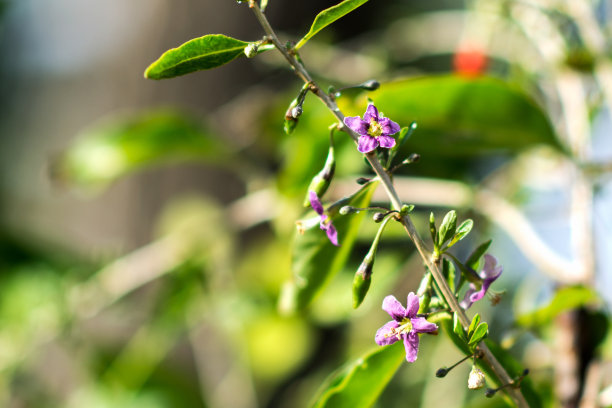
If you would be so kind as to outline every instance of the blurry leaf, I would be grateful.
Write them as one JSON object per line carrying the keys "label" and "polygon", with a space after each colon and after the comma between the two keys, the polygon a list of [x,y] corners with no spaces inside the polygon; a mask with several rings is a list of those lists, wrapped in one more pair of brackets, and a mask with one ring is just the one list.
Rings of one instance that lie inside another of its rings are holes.
{"label": "blurry leaf", "polygon": [[[419,129],[406,146],[411,151],[440,155],[455,156],[489,153],[496,151],[508,152],[517,151],[539,144],[545,144],[563,150],[545,113],[525,94],[509,84],[498,79],[488,77],[470,78],[449,75],[407,79],[382,85],[379,90],[369,94],[386,116],[401,124],[417,121]],[[408,150],[402,149],[402,155],[408,154]]]}
{"label": "blurry leaf", "polygon": [[437,238],[438,246],[442,247],[444,243],[452,238],[456,230],[457,216],[455,211],[451,209],[445,216],[438,232]]}
{"label": "blurry leaf", "polygon": [[451,241],[449,242],[448,247],[450,247],[462,239],[472,230],[473,226],[473,220],[469,219],[461,223],[461,224],[457,229]]}
{"label": "blurry leaf", "polygon": [[437,245],[437,239],[436,241],[437,231],[435,221],[435,217],[433,212],[430,213],[429,222],[429,226],[431,238],[433,243],[436,248],[440,248]]}
{"label": "blurry leaf", "polygon": [[596,292],[590,288],[578,286],[563,288],[557,291],[554,297],[548,305],[537,310],[517,317],[517,323],[523,326],[532,327],[539,327],[548,324],[559,314],[569,310],[578,308],[587,304],[598,300],[599,298]]}
{"label": "blurry leaf", "polygon": [[332,23],[355,9],[368,1],[369,0],[346,0],[325,10],[324,10],[317,15],[308,33],[299,41],[295,47],[295,49],[299,49],[311,38],[324,28]]}
{"label": "blurry leaf", "polygon": [[323,385],[319,391],[315,401],[311,406],[315,408],[364,408],[372,406],[393,376],[405,358],[405,352],[402,341],[392,345],[379,348],[367,354],[342,368],[331,376]]}
{"label": "blurry leaf", "polygon": [[[300,310],[306,306],[329,279],[343,267],[352,249],[360,225],[365,213],[353,214],[340,217],[336,211],[336,215],[331,215],[334,225],[338,231],[340,247],[336,247],[331,244],[324,231],[319,228],[318,222],[312,227],[305,230],[303,234],[297,234],[293,244],[292,269],[295,276],[295,282],[292,288],[293,292],[285,295],[291,299],[284,298],[282,302],[290,302],[283,307]],[[341,204],[362,208],[367,207],[376,188],[378,182],[371,182]]]}
{"label": "blurry leaf", "polygon": [[221,162],[227,155],[227,148],[219,141],[214,139],[199,123],[184,115],[169,111],[157,111],[126,117],[117,117],[86,130],[80,134],[75,142],[62,156],[57,169],[60,180],[91,186],[100,187],[118,178],[143,167],[172,161],[191,160]]}
{"label": "blurry leaf", "polygon": [[205,70],[215,68],[229,62],[243,54],[244,49],[249,43],[219,34],[210,34],[205,36],[193,39],[177,47],[167,51],[147,68],[144,74],[145,77],[151,79],[163,79],[179,76],[200,70]]}
{"label": "blurry leaf", "polygon": [[268,0],[261,0],[260,4],[260,8],[262,12],[265,12],[265,10],[268,4]]}
{"label": "blurry leaf", "polygon": [[471,336],[470,335],[468,346],[472,347],[476,345],[488,335],[488,324],[485,322],[483,322],[478,324],[478,325]]}
{"label": "blurry leaf", "polygon": [[450,289],[454,293],[456,289],[456,270],[454,264],[447,259],[443,259],[442,262],[443,275],[445,276]]}
{"label": "blurry leaf", "polygon": [[453,314],[453,331],[459,338],[465,342],[467,339],[464,328],[463,327],[460,321],[456,312],[454,313]]}
{"label": "blurry leaf", "polygon": [[465,263],[465,265],[473,270],[477,269],[480,259],[486,252],[490,245],[493,240],[488,240],[477,247],[470,255]]}
{"label": "blurry leaf", "polygon": [[468,331],[468,337],[470,337],[473,335],[474,331],[479,324],[481,319],[479,314],[477,313],[476,313],[471,322]]}

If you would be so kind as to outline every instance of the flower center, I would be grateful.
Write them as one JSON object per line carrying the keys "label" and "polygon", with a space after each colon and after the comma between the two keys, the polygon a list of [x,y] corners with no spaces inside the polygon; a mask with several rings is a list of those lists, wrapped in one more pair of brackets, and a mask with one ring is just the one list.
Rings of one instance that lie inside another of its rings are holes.
{"label": "flower center", "polygon": [[374,118],[370,118],[370,125],[368,129],[368,134],[373,137],[377,137],[383,134],[383,128],[381,124],[377,122]]}
{"label": "flower center", "polygon": [[405,318],[399,323],[401,324],[397,328],[393,328],[389,333],[385,334],[385,338],[389,337],[396,336],[399,341],[401,339],[401,335],[405,333],[409,333],[412,329],[412,324],[410,318]]}

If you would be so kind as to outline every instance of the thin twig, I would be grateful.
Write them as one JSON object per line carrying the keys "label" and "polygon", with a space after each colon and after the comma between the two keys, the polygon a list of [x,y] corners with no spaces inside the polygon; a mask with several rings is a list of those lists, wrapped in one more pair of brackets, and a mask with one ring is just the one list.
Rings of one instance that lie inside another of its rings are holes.
{"label": "thin twig", "polygon": [[[250,1],[250,6],[266,33],[300,78],[311,85],[312,92],[318,96],[339,121],[340,128],[352,137],[354,141],[358,141],[358,135],[343,124],[344,116],[333,99],[318,87],[301,63],[281,44],[266,18],[255,1]],[[415,245],[421,257],[431,272],[436,282],[442,291],[443,295],[453,311],[456,312],[462,325],[468,328],[470,321],[447,284],[442,273],[437,264],[432,261],[431,254],[417,232],[413,223],[408,215],[401,216],[401,222],[408,235]],[[400,211],[402,203],[394,187],[389,175],[377,159],[375,154],[372,152],[365,155],[369,163],[380,180],[389,197],[393,209]],[[483,353],[483,359],[493,370],[503,385],[511,383],[512,379],[485,344],[481,342],[478,347]],[[507,391],[518,407],[529,407],[526,401],[518,389],[508,386]]]}

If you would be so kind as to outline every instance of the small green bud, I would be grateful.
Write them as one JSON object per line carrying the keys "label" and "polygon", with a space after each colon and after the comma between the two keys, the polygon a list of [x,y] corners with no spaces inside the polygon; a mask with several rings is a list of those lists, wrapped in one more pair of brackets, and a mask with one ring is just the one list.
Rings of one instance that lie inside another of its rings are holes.
{"label": "small green bud", "polygon": [[435,222],[435,217],[433,212],[431,212],[430,215],[429,220],[429,224],[431,237],[435,247],[437,248],[437,238],[436,240],[437,232]]}
{"label": "small green bud", "polygon": [[360,211],[358,208],[350,206],[344,206],[340,208],[339,213],[342,215],[346,215],[350,214],[357,213]]}
{"label": "small green bud", "polygon": [[409,155],[410,156],[406,159],[408,162],[409,163],[415,163],[419,161],[420,159],[420,154],[416,153],[413,153]]}
{"label": "small green bud", "polygon": [[[335,172],[336,163],[335,160],[335,150],[333,144],[331,142],[328,152],[327,158],[323,168],[312,180],[307,190],[308,192],[314,191],[320,198],[326,192],[330,185]],[[303,204],[307,208],[310,204],[308,193],[307,194]]]}
{"label": "small green bud", "polygon": [[364,177],[361,177],[356,180],[357,184],[362,185],[364,185],[371,181],[372,180]]}
{"label": "small green bud", "polygon": [[353,308],[357,308],[363,301],[370,287],[374,261],[373,256],[370,260],[367,255],[355,275],[353,282]]}
{"label": "small green bud", "polygon": [[406,215],[410,213],[414,210],[415,206],[413,205],[409,205],[403,204],[405,205],[402,205],[400,212],[401,215]]}
{"label": "small green bud", "polygon": [[490,398],[492,398],[498,390],[497,389],[493,389],[489,388],[485,390],[485,397]]}
{"label": "small green bud", "polygon": [[374,80],[369,80],[359,85],[358,87],[362,89],[370,91],[374,91],[378,89],[380,87],[380,83],[378,81]]}
{"label": "small green bud", "polygon": [[287,117],[286,115],[284,123],[284,130],[287,135],[290,135],[294,130],[297,125],[298,121],[298,120],[292,117]]}

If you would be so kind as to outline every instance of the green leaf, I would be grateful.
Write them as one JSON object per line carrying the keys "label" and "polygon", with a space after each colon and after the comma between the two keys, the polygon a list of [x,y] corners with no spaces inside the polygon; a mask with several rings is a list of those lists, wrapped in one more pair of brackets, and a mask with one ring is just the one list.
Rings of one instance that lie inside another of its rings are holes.
{"label": "green leaf", "polygon": [[592,289],[581,286],[565,287],[558,290],[553,298],[548,305],[530,313],[524,314],[517,317],[517,323],[523,326],[530,327],[539,327],[548,324],[558,315],[566,311],[578,308],[592,302],[599,300],[597,293]]}
{"label": "green leaf", "polygon": [[446,241],[450,240],[454,235],[456,230],[457,216],[455,211],[451,209],[446,215],[443,220],[437,235],[437,242],[439,247],[442,247]]}
{"label": "green leaf", "polygon": [[220,163],[228,157],[228,150],[221,142],[213,138],[201,124],[189,117],[173,111],[160,110],[136,115],[114,117],[83,131],[55,165],[55,171],[59,181],[76,183],[88,187],[103,187],[120,177],[145,167],[164,163],[190,160]]}
{"label": "green leaf", "polygon": [[446,278],[448,284],[450,289],[454,293],[456,289],[456,270],[454,264],[448,260],[447,259],[443,259],[442,264],[443,273]]}
{"label": "green leaf", "polygon": [[319,390],[311,408],[364,408],[372,406],[393,376],[405,358],[405,352],[402,342],[397,342],[392,345],[379,348],[348,364],[329,377]]}
{"label": "green leaf", "polygon": [[308,33],[299,41],[295,47],[295,49],[301,48],[304,44],[321,30],[335,21],[367,2],[369,0],[346,0],[325,10],[324,10],[317,15]]}
{"label": "green leaf", "polygon": [[437,231],[435,223],[435,217],[433,212],[430,213],[429,222],[430,233],[432,240],[432,241],[435,247],[438,248],[436,236],[437,236]]}
{"label": "green leaf", "polygon": [[472,334],[473,336],[474,331],[480,322],[481,319],[479,314],[477,313],[473,318],[470,324],[468,331],[468,338],[471,338]]}
{"label": "green leaf", "polygon": [[485,322],[483,322],[478,324],[478,325],[469,339],[468,346],[472,347],[475,346],[488,335],[488,324]]}
{"label": "green leaf", "polygon": [[297,234],[293,243],[292,270],[295,276],[294,286],[289,287],[288,293],[283,294],[283,302],[288,302],[283,307],[292,310],[300,310],[306,307],[327,281],[343,267],[352,249],[356,236],[365,213],[354,214],[343,216],[338,214],[339,208],[346,205],[363,208],[368,206],[378,183],[372,182],[365,185],[354,195],[335,205],[335,209],[327,209],[331,214],[332,221],[338,232],[340,246],[336,247],[329,241],[324,231],[319,228],[318,222],[311,228],[305,230],[303,234]]}
{"label": "green leaf", "polygon": [[160,79],[171,78],[202,70],[212,69],[227,63],[244,54],[244,48],[250,43],[219,34],[210,34],[205,36],[193,39],[175,48],[168,50],[157,60],[150,65],[146,70],[144,76],[150,79]]}
{"label": "green leaf", "polygon": [[470,255],[465,263],[465,265],[473,270],[477,270],[480,259],[486,252],[493,240],[488,240],[477,247]]}
{"label": "green leaf", "polygon": [[466,336],[465,331],[460,321],[456,312],[453,315],[453,332],[460,338],[464,341],[468,341]]}
{"label": "green leaf", "polygon": [[[499,79],[490,77],[468,78],[453,75],[412,78],[382,85],[380,89],[369,94],[386,116],[401,125],[415,121],[419,124],[419,130],[402,151],[403,156],[415,151],[422,155],[469,156],[499,152],[516,152],[535,145],[546,144],[559,150],[563,150],[544,111],[531,100],[526,94],[516,87]],[[360,111],[364,107],[360,106],[354,109]]]}
{"label": "green leaf", "polygon": [[466,236],[472,230],[473,226],[473,220],[469,219],[461,223],[461,224],[457,229],[451,241],[449,242],[448,247],[451,247]]}

